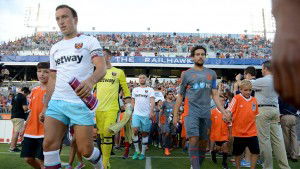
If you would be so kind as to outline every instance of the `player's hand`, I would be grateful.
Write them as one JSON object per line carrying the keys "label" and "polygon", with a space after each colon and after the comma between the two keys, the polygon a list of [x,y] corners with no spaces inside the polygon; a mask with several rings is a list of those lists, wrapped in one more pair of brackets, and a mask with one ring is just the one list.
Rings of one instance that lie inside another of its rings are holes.
{"label": "player's hand", "polygon": [[40,122],[44,123],[45,117],[44,113],[40,113],[39,118]]}
{"label": "player's hand", "polygon": [[229,110],[225,110],[224,114],[223,115],[223,120],[228,123],[229,122],[231,121],[231,112]]}
{"label": "player's hand", "polygon": [[78,97],[79,96],[80,98],[84,98],[89,96],[90,94],[91,96],[91,92],[93,88],[93,86],[94,84],[90,78],[89,79],[82,81],[80,85],[75,89],[75,91]]}
{"label": "player's hand", "polygon": [[130,103],[126,103],[125,106],[125,110],[130,109],[128,108],[132,108],[132,104]]}

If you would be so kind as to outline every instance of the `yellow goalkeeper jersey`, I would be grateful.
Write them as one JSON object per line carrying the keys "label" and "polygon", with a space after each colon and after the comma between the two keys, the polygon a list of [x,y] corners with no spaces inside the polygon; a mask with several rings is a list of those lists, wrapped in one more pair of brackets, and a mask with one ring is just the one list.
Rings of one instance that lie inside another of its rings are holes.
{"label": "yellow goalkeeper jersey", "polygon": [[96,84],[96,95],[99,102],[99,103],[98,107],[96,111],[110,111],[114,110],[118,111],[120,109],[119,100],[119,93],[122,89],[123,91],[125,99],[126,98],[131,96],[129,89],[127,85],[125,74],[123,70],[113,67],[111,67],[111,68],[107,70],[106,74],[102,80]]}

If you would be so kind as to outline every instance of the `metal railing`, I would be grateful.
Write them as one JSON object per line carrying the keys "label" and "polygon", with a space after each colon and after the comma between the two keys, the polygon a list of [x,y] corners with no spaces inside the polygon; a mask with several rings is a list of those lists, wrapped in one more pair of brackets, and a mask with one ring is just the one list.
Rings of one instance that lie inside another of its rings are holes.
{"label": "metal railing", "polygon": [[1,105],[0,110],[0,114],[11,114],[11,110],[10,110],[9,106],[2,107]]}

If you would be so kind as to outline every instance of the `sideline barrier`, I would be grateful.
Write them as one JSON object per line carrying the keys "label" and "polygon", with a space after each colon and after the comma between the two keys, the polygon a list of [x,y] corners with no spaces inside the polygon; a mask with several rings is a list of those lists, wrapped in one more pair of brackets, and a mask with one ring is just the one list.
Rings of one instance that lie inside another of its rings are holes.
{"label": "sideline barrier", "polygon": [[[0,143],[10,143],[13,131],[13,125],[11,121],[12,120],[0,120]],[[22,141],[19,137],[18,143],[20,143]]]}
{"label": "sideline barrier", "polygon": [[0,143],[10,143],[10,140],[12,136],[13,126],[11,120],[0,120]]}

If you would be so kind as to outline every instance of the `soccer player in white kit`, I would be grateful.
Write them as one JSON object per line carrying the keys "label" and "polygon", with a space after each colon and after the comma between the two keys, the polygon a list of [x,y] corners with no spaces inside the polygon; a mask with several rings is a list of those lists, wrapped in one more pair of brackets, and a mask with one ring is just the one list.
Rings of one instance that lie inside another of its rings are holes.
{"label": "soccer player in white kit", "polygon": [[[44,161],[45,169],[57,169],[61,168],[61,163],[59,153],[61,142],[68,126],[70,125],[74,127],[74,129],[78,150],[85,158],[93,164],[96,169],[102,169],[100,149],[93,147],[93,136],[94,114],[84,103],[80,98],[84,98],[91,95],[93,85],[97,83],[106,73],[106,69],[105,60],[103,56],[101,47],[96,38],[77,34],[77,27],[78,17],[76,11],[72,8],[66,5],[61,5],[56,8],[56,21],[64,37],[64,39],[53,45],[50,51],[50,70],[49,81],[45,98],[44,103],[43,113],[40,118],[43,122],[44,119],[45,133],[43,147],[45,160]],[[68,82],[75,77],[81,82],[81,85],[77,87],[75,91],[69,86]],[[94,72],[94,66],[96,67]]]}
{"label": "soccer player in white kit", "polygon": [[[146,82],[147,78],[145,75],[141,74],[140,76],[139,74],[139,80],[140,86],[133,89],[132,94],[132,105],[134,105],[134,110],[132,120],[132,127],[134,132],[133,141],[135,148],[135,152],[132,158],[135,160],[135,159],[144,160],[145,158],[145,152],[147,147],[148,141],[148,136],[150,131],[151,125],[151,119],[149,119],[154,117],[154,108],[155,104],[154,89],[146,86]],[[138,138],[138,132],[140,131],[142,135],[142,152],[140,152]]]}

